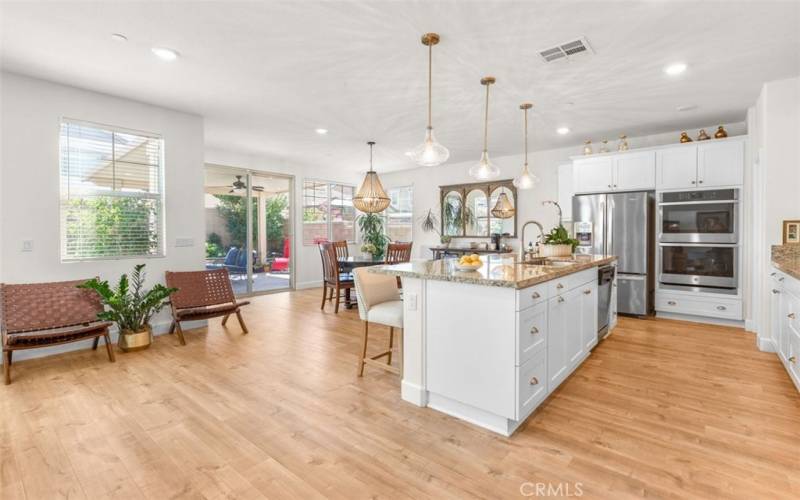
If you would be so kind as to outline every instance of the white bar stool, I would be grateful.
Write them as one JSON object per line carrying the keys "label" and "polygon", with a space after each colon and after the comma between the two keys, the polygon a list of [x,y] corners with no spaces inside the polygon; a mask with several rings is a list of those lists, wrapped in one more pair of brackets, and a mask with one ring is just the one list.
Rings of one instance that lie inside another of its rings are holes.
{"label": "white bar stool", "polygon": [[[359,315],[364,322],[364,334],[361,355],[358,364],[358,376],[363,376],[364,368],[367,364],[398,374],[402,374],[402,339],[403,317],[403,303],[397,287],[397,282],[394,276],[372,273],[365,267],[353,269],[355,288],[357,296]],[[382,324],[389,327],[389,349],[367,358],[367,347],[370,323]],[[395,328],[400,328],[399,341],[400,368],[391,366]],[[386,364],[378,360],[383,357],[387,357]]]}

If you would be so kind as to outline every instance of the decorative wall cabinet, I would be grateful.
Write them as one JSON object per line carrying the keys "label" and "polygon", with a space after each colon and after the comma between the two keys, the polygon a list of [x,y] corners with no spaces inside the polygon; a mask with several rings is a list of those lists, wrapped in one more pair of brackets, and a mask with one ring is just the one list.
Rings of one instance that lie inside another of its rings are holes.
{"label": "decorative wall cabinet", "polygon": [[[516,238],[517,218],[516,208],[517,204],[517,192],[511,179],[499,181],[440,186],[441,226],[442,235],[450,236],[454,238],[487,238],[496,233],[507,234]],[[507,218],[500,218],[492,214],[492,209],[497,203],[499,196],[504,193],[515,209],[514,216]]]}
{"label": "decorative wall cabinet", "polygon": [[576,193],[590,193],[620,191],[648,190],[655,189],[655,152],[651,151],[633,152],[616,155],[609,155],[596,158],[575,159],[573,166],[573,185]]}
{"label": "decorative wall cabinet", "polygon": [[681,189],[691,189],[732,186],[743,185],[744,156],[744,141],[736,139],[730,140],[710,141],[703,143],[684,145],[658,150],[656,158],[657,181],[656,186],[658,190]]}

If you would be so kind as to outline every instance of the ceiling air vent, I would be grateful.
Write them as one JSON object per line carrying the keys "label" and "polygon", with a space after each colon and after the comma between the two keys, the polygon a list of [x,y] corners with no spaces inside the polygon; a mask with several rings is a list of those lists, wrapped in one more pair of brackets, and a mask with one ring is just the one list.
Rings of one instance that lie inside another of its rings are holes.
{"label": "ceiling air vent", "polygon": [[547,62],[551,62],[564,59],[566,60],[579,55],[593,53],[591,47],[585,37],[581,37],[581,38],[563,43],[559,44],[556,46],[539,51],[540,56]]}

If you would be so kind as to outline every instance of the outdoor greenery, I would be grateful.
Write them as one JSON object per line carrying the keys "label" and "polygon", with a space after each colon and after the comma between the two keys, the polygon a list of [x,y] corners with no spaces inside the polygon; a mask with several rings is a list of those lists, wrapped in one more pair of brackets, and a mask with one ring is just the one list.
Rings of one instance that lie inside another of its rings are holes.
{"label": "outdoor greenery", "polygon": [[578,244],[578,240],[570,237],[568,232],[562,224],[557,227],[554,227],[546,236],[545,234],[544,244],[551,245],[568,244],[572,246],[572,250],[574,251]]}
{"label": "outdoor greenery", "polygon": [[[230,239],[230,245],[239,248],[244,248],[247,230],[247,206],[245,197],[232,195],[214,195],[219,201],[217,209],[221,216],[225,219]],[[286,222],[285,212],[288,207],[288,198],[284,193],[267,199],[265,208],[266,212],[266,233],[268,244],[268,250],[281,252],[283,247],[284,229]],[[253,211],[254,223],[257,216],[257,198],[253,197],[249,208]],[[254,231],[251,249],[257,245],[257,231]],[[219,243],[222,254],[215,257],[224,255],[221,238]],[[207,239],[207,255],[211,241]]]}
{"label": "outdoor greenery", "polygon": [[169,288],[157,283],[151,290],[143,290],[146,274],[143,270],[146,264],[137,264],[134,269],[129,281],[127,273],[122,275],[116,288],[111,288],[108,282],[93,278],[78,286],[79,288],[90,289],[98,293],[107,309],[97,314],[99,320],[115,322],[121,332],[140,332],[148,325],[151,318],[165,306],[170,295],[178,290],[174,288]]}
{"label": "outdoor greenery", "polygon": [[[389,238],[384,234],[383,225],[383,218],[378,214],[371,213],[358,216],[358,224],[361,231],[362,239],[364,245],[362,249],[366,248],[364,251],[372,254],[374,258],[379,259],[383,258]],[[372,244],[372,248],[367,246]]]}
{"label": "outdoor greenery", "polygon": [[153,199],[127,197],[103,196],[88,198],[72,198],[68,200],[64,227],[66,239],[65,256],[71,258],[142,255],[153,255],[158,253],[157,207],[159,202]]}
{"label": "outdoor greenery", "polygon": [[206,244],[206,258],[214,258],[223,257],[225,253],[221,237],[215,232],[212,232],[207,235]]}

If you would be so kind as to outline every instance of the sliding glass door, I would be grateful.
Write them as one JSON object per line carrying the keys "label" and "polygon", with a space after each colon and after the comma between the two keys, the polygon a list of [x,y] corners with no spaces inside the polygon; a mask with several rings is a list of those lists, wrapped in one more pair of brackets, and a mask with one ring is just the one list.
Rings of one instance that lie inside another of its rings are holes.
{"label": "sliding glass door", "polygon": [[224,268],[228,270],[234,291],[238,295],[244,295],[285,290],[293,288],[293,234],[292,230],[293,190],[293,177],[213,165],[207,165],[205,175],[206,269]]}

